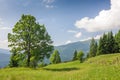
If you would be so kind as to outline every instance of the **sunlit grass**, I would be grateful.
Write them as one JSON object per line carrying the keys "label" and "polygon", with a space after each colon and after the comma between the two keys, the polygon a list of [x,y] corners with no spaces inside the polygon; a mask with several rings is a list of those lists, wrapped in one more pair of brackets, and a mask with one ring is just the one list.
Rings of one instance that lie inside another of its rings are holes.
{"label": "sunlit grass", "polygon": [[120,54],[110,54],[108,55],[103,55],[95,57],[89,59],[83,63],[81,63],[78,61],[70,62],[66,63],[56,64],[50,65],[43,68],[34,69],[28,68],[11,68],[1,69],[0,72],[0,80],[119,80],[120,78]]}

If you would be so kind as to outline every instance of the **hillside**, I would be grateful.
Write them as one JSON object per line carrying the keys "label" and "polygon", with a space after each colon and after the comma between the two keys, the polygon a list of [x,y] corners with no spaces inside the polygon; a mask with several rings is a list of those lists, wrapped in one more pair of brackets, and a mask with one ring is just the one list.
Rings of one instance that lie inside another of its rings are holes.
{"label": "hillside", "polygon": [[83,63],[79,63],[79,61],[77,61],[65,63],[50,65],[47,66],[43,68],[34,69],[26,68],[11,68],[1,69],[0,72],[1,73],[0,76],[0,80],[119,80],[120,78],[120,54],[109,54],[107,55],[103,55],[91,58],[87,60]]}
{"label": "hillside", "polygon": [[87,41],[80,41],[68,44],[59,46],[56,46],[55,49],[57,49],[60,53],[60,54],[62,61],[67,61],[72,60],[75,49],[76,50],[78,51],[83,50],[85,54],[86,57],[86,55],[89,50],[89,48],[90,40],[85,40]]}
{"label": "hillside", "polygon": [[9,50],[4,49],[0,49],[0,67],[2,67],[6,66],[9,62],[10,54]]}

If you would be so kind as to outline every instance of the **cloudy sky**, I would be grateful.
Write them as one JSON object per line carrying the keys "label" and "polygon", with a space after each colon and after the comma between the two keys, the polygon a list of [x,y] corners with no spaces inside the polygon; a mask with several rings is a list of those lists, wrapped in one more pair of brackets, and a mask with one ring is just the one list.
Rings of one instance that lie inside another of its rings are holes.
{"label": "cloudy sky", "polygon": [[48,32],[51,36],[52,40],[54,41],[54,45],[61,45],[73,42],[79,41],[83,41],[91,38],[92,37],[96,38],[97,39],[105,32],[110,31],[112,30],[115,34],[119,28],[120,30],[120,4],[120,0],[0,0],[0,48],[5,48],[5,49],[9,48],[7,46],[8,42],[7,41],[7,34],[12,31],[11,30],[15,24],[20,18],[22,14],[30,14],[36,17],[37,21],[41,24],[45,24],[46,27]]}

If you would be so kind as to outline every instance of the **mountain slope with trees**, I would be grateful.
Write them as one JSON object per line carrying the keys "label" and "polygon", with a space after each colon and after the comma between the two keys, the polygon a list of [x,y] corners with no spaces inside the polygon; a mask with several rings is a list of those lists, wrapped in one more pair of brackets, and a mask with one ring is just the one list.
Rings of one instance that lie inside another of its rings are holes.
{"label": "mountain slope with trees", "polygon": [[[80,41],[68,44],[59,46],[55,46],[55,49],[59,51],[61,58],[62,61],[69,61],[73,59],[74,52],[75,50],[79,51],[82,50],[84,52],[84,56],[87,56],[88,51],[89,53],[89,49],[90,41],[92,40],[87,40],[85,41]],[[96,41],[98,41],[97,39]]]}

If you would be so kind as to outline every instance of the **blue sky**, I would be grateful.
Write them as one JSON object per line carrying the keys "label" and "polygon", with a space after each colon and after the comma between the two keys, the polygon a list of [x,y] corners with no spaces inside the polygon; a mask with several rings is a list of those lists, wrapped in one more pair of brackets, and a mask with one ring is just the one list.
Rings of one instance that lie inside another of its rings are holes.
{"label": "blue sky", "polygon": [[[0,48],[8,48],[7,45],[7,34],[12,31],[11,30],[15,24],[20,18],[22,14],[30,14],[36,17],[37,21],[41,24],[45,24],[46,27],[48,32],[51,36],[52,40],[54,41],[54,45],[61,45],[82,40],[84,40],[88,39],[92,37],[99,38],[103,33],[108,31],[111,30],[114,32],[118,29],[120,24],[113,21],[112,22],[113,17],[112,16],[117,14],[118,12],[115,13],[115,9],[118,10],[119,6],[120,5],[114,2],[117,1],[115,2],[119,1],[118,3],[120,2],[120,0],[77,0],[0,0],[0,45],[1,43]],[[114,23],[112,24],[108,24],[104,23],[105,21],[105,20],[109,23]],[[111,6],[113,5],[111,4],[116,5],[117,4],[117,9],[115,5],[115,8]],[[106,15],[110,13],[114,13],[110,15]],[[106,17],[105,18],[104,20],[100,20],[104,18],[102,17]],[[117,18],[115,18],[115,20],[120,20]],[[107,18],[110,17],[109,19]],[[102,23],[97,23],[100,22]]]}

